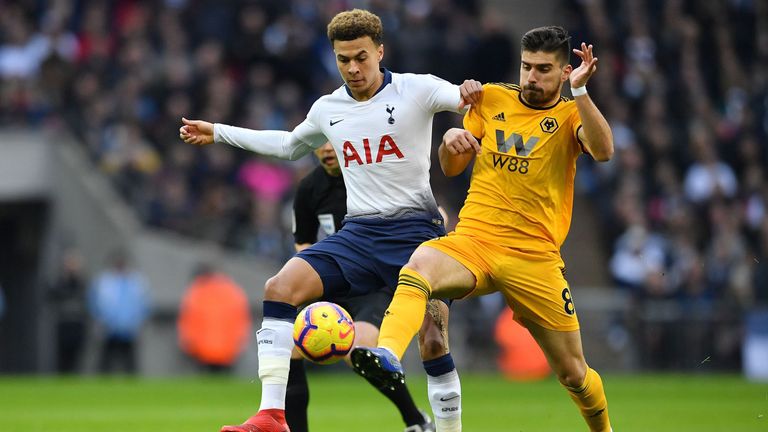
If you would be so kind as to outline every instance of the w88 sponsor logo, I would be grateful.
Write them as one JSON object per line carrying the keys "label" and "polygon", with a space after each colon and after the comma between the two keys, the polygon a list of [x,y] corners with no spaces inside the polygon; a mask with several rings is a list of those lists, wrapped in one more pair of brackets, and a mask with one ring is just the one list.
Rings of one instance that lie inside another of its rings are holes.
{"label": "w88 sponsor logo", "polygon": [[517,173],[525,175],[529,172],[529,166],[530,162],[526,159],[512,156],[492,154],[493,164],[495,169],[505,170],[511,173]]}

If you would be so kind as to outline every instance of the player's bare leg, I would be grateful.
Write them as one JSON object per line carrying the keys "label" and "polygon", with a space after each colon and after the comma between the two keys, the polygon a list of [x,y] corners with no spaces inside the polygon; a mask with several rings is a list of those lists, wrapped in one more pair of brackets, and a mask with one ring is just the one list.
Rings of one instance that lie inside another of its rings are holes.
{"label": "player's bare leg", "polygon": [[296,305],[318,298],[322,295],[323,287],[319,275],[305,260],[294,257],[285,264],[278,274],[267,281],[265,287],[262,328],[257,332],[259,367],[259,377],[262,383],[261,403],[258,413],[241,425],[223,427],[220,432],[289,432],[284,413],[287,382],[289,374],[291,353],[294,346],[292,335],[293,325],[297,312]]}
{"label": "player's bare leg", "polygon": [[607,401],[600,376],[592,369],[588,367],[584,357],[580,333],[578,330],[565,332],[550,330],[542,327],[524,318],[520,320],[526,327],[539,344],[562,385],[568,390],[569,394],[579,408],[590,430],[594,432],[610,432],[611,428],[608,413]]}
{"label": "player's bare leg", "polygon": [[435,418],[435,422],[438,432],[460,432],[462,427],[461,420],[461,386],[458,373],[456,369],[450,352],[448,336],[448,325],[449,307],[444,301],[432,299],[427,303],[427,310],[424,321],[418,335],[420,353],[424,364],[424,368],[427,373],[428,398]]}

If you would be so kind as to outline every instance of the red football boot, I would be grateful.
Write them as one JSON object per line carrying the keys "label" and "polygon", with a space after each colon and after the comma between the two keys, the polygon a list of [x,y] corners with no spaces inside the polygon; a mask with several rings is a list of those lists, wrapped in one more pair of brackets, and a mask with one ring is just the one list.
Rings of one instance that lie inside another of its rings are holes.
{"label": "red football boot", "polygon": [[224,426],[220,429],[220,432],[291,432],[286,422],[284,409],[266,409],[260,411],[249,419],[244,423],[240,425]]}

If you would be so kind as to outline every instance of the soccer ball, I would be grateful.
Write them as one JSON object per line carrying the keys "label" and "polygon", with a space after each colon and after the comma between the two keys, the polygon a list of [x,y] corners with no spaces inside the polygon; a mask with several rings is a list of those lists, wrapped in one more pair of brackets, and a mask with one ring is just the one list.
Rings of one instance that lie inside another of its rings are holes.
{"label": "soccer ball", "polygon": [[347,311],[337,304],[329,302],[317,302],[309,305],[302,310],[297,317],[294,324],[293,337],[296,346],[304,358],[319,364],[330,364],[339,361],[352,349],[355,336],[354,323]]}

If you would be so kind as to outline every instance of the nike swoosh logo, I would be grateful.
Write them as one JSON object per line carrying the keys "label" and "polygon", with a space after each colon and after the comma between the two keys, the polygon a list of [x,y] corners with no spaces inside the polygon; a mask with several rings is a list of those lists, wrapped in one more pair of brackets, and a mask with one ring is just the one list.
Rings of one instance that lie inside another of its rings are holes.
{"label": "nike swoosh logo", "polygon": [[344,331],[339,331],[339,335],[341,339],[344,339],[348,337],[352,332],[354,328],[352,327],[350,327],[347,331],[343,332]]}
{"label": "nike swoosh logo", "polygon": [[455,399],[459,397],[459,395],[454,395],[452,396],[447,398],[443,397],[440,397],[439,400],[444,402],[449,401]]}
{"label": "nike swoosh logo", "polygon": [[345,119],[341,119],[336,121],[330,120],[330,126],[332,126],[344,120]]}

